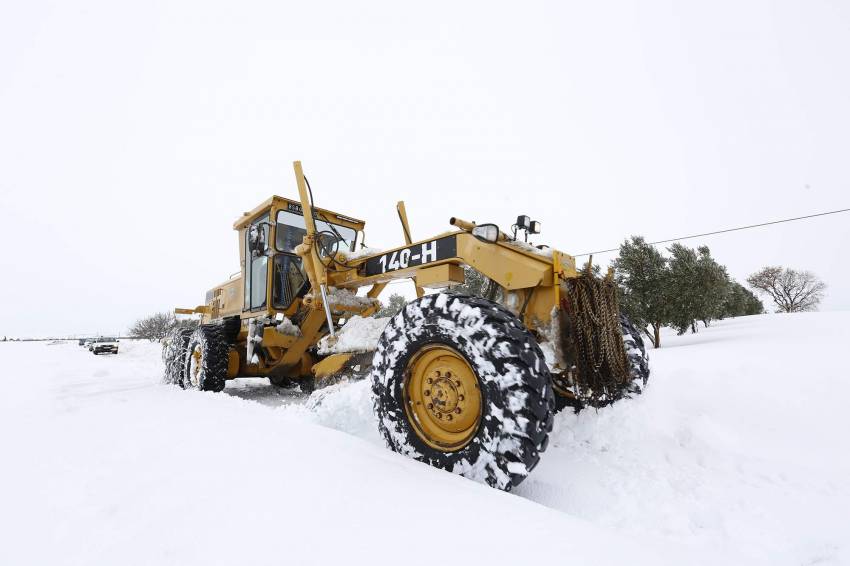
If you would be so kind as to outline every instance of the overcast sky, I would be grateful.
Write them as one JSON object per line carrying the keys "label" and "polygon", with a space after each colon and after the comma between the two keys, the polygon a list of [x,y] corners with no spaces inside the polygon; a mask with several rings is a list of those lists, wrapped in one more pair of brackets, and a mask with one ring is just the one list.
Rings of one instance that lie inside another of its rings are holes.
{"label": "overcast sky", "polygon": [[[850,206],[850,2],[736,2],[429,2],[425,3],[311,2],[2,2],[0,16],[0,336],[122,331],[143,314],[202,303],[205,291],[239,269],[234,219],[272,194],[297,197],[291,162],[301,159],[319,205],[367,220],[367,244],[385,248],[404,242],[393,205],[406,200],[414,239],[445,231],[451,216],[509,226],[520,212],[543,222],[542,242],[572,254],[613,247],[632,234],[661,239]],[[848,253],[850,214],[689,241],[707,245],[738,281],[767,263],[813,270],[830,285],[823,309],[850,309]]]}

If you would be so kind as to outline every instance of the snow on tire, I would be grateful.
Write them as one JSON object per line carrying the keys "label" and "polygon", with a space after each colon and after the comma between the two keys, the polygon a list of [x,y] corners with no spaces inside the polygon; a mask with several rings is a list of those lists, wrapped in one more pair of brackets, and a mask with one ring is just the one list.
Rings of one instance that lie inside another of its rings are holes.
{"label": "snow on tire", "polygon": [[[484,299],[458,295],[437,294],[426,296],[410,303],[389,321],[381,336],[374,356],[371,376],[373,402],[380,432],[392,450],[429,464],[507,491],[519,484],[537,464],[548,443],[548,435],[552,428],[554,403],[549,372],[543,355],[535,339],[516,317],[498,304]],[[430,348],[453,352],[463,359],[474,373],[476,395],[480,400],[477,428],[466,444],[451,450],[442,450],[426,442],[421,433],[422,425],[408,415],[414,414],[407,391],[413,378],[409,363]]]}
{"label": "snow on tire", "polygon": [[226,329],[220,325],[211,324],[198,327],[189,338],[183,365],[183,377],[181,385],[185,388],[219,392],[224,389],[227,377],[228,357],[229,345],[226,334]]}
{"label": "snow on tire", "polygon": [[193,331],[191,328],[175,328],[165,337],[163,347],[162,356],[165,368],[163,379],[163,383],[170,384],[181,385],[183,381],[184,362],[189,339]]}
{"label": "snow on tire", "polygon": [[642,338],[639,332],[624,314],[620,314],[620,321],[626,355],[629,363],[630,379],[626,387],[626,394],[640,394],[646,388],[648,381],[650,372],[648,355]]}

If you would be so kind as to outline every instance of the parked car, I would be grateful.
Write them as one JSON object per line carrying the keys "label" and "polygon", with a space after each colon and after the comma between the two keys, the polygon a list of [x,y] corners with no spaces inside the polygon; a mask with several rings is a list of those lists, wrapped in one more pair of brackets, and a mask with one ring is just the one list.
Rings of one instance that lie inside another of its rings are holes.
{"label": "parked car", "polygon": [[118,354],[119,348],[118,341],[116,338],[108,337],[99,337],[91,343],[90,350],[96,355],[103,353],[107,353]]}

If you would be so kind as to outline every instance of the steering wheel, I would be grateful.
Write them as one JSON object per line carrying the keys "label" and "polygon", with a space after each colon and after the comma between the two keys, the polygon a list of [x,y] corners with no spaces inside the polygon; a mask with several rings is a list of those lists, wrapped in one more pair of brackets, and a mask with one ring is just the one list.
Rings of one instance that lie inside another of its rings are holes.
{"label": "steering wheel", "polygon": [[[316,234],[315,241],[320,258],[325,265],[328,265],[333,262],[336,255],[339,250],[340,241],[340,237],[330,231],[321,231]],[[328,258],[329,261],[325,262],[323,258]]]}

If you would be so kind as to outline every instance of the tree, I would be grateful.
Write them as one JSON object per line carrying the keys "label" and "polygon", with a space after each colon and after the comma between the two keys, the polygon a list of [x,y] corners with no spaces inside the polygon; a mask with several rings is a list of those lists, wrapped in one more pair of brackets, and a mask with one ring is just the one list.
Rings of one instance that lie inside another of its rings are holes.
{"label": "tree", "polygon": [[755,296],[751,291],[741,286],[747,296],[744,308],[743,315],[749,315],[764,314],[766,311],[762,301]]}
{"label": "tree", "polygon": [[396,315],[407,303],[408,301],[404,296],[394,293],[390,295],[387,305],[382,304],[382,308],[374,315],[377,317],[387,317]]}
{"label": "tree", "polygon": [[621,309],[635,326],[641,329],[649,337],[655,348],[660,347],[660,331],[668,317],[667,290],[669,275],[667,261],[655,247],[646,243],[643,237],[632,236],[631,241],[626,240],[619,248],[619,257],[611,263],[615,270],[615,280],[619,289],[619,300]]}
{"label": "tree", "polygon": [[723,317],[733,317],[758,314],[764,313],[764,307],[760,300],[749,290],[734,280],[730,280],[729,287],[723,306]]}
{"label": "tree", "polygon": [[756,290],[770,297],[777,306],[776,312],[803,312],[816,310],[824,296],[827,285],[809,271],[799,271],[778,266],[767,266],[747,277],[747,283]]}
{"label": "tree", "polygon": [[129,331],[130,336],[137,338],[147,339],[151,341],[155,341],[162,340],[174,327],[192,327],[197,325],[197,320],[177,320],[173,313],[162,312],[140,319],[133,324]]}
{"label": "tree", "polygon": [[668,281],[669,313],[669,322],[681,335],[690,328],[693,333],[697,332],[696,322],[701,320],[706,327],[712,320],[724,317],[724,307],[730,288],[730,280],[725,267],[719,264],[712,258],[708,247],[702,246],[695,250],[675,242],[669,249],[672,256],[669,261],[670,275]]}
{"label": "tree", "polygon": [[464,274],[464,283],[454,286],[449,289],[450,293],[467,295],[477,297],[492,299],[497,291],[498,285],[487,277],[475,269],[465,265],[463,266]]}
{"label": "tree", "polygon": [[699,309],[697,293],[695,289],[698,267],[698,256],[694,250],[678,243],[674,243],[668,249],[671,254],[669,262],[670,272],[667,283],[668,311],[668,320],[671,326],[677,330],[678,334],[683,334],[689,328],[696,333],[695,322],[698,316]]}
{"label": "tree", "polygon": [[713,259],[707,246],[702,246],[696,249],[698,256],[697,260],[696,279],[694,283],[696,299],[696,317],[703,322],[704,326],[708,327],[711,321],[723,317],[724,305],[730,289],[730,279],[725,267],[719,264]]}

